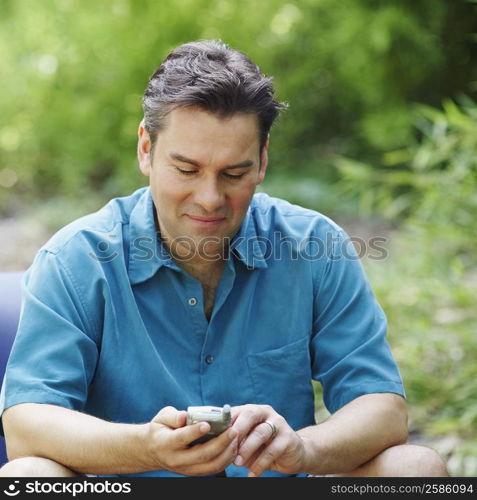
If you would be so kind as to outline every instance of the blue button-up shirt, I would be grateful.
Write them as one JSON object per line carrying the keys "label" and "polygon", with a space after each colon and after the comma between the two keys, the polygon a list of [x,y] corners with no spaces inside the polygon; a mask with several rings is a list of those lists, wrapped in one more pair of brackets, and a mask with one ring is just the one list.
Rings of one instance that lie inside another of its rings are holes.
{"label": "blue button-up shirt", "polygon": [[[255,195],[238,232],[232,240],[209,321],[205,315],[201,283],[179,267],[161,243],[154,216],[154,206],[149,188],[141,188],[130,196],[111,200],[104,208],[63,228],[39,251],[24,280],[22,310],[18,332],[8,364],[0,399],[0,410],[25,402],[53,404],[80,411],[112,422],[143,423],[151,420],[162,407],[169,405],[185,410],[189,405],[268,404],[285,417],[292,428],[299,429],[315,423],[313,378],[322,384],[325,405],[331,413],[362,394],[381,392],[404,394],[401,378],[386,340],[386,318],[374,296],[350,240],[341,228],[324,215],[260,193]],[[227,475],[247,475],[246,468],[229,465]],[[167,471],[153,471],[142,475],[174,475]]]}

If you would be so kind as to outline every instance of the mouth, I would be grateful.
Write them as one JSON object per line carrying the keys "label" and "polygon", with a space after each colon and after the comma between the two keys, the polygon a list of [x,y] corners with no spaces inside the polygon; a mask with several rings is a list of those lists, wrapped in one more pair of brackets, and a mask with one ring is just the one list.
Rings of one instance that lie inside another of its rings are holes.
{"label": "mouth", "polygon": [[227,218],[223,217],[211,217],[195,216],[187,214],[185,214],[187,218],[197,225],[204,227],[211,227],[216,226],[223,222]]}

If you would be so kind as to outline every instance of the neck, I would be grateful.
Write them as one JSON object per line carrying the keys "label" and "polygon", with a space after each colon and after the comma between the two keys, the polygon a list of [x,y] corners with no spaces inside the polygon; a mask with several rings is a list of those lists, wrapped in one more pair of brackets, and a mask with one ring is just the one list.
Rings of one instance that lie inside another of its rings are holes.
{"label": "neck", "polygon": [[184,262],[178,262],[178,265],[196,279],[201,282],[202,285],[215,287],[220,280],[220,279],[225,262],[226,261],[222,259],[215,262],[200,263]]}
{"label": "neck", "polygon": [[223,239],[222,244],[215,242],[214,249],[209,246],[202,248],[193,248],[194,240],[191,239],[185,244],[180,243],[172,245],[168,236],[165,232],[160,230],[160,225],[158,219],[157,213],[154,209],[154,215],[156,227],[161,235],[162,243],[178,266],[200,281],[204,285],[209,285],[219,281],[229,250]]}
{"label": "neck", "polygon": [[167,239],[163,239],[163,243],[166,248],[177,265],[204,284],[214,283],[220,276],[226,260],[224,253],[228,256],[228,248],[224,252],[222,248],[214,248],[216,249],[206,248],[201,251],[197,251],[189,246],[183,245],[170,245]]}

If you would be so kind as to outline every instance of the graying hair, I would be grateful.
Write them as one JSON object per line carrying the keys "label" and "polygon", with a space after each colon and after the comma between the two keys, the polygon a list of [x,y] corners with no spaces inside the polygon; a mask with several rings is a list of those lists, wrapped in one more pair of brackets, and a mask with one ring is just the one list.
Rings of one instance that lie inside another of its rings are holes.
{"label": "graying hair", "polygon": [[236,113],[248,113],[257,115],[260,136],[259,141],[261,151],[267,139],[270,130],[280,111],[288,107],[286,103],[280,103],[273,98],[274,90],[271,83],[272,78],[264,76],[258,67],[243,53],[231,48],[223,42],[214,40],[204,40],[184,44],[174,49],[156,70],[149,80],[143,97],[144,125],[151,138],[153,148],[158,132],[165,124],[165,117],[175,108],[194,105],[224,118]]}

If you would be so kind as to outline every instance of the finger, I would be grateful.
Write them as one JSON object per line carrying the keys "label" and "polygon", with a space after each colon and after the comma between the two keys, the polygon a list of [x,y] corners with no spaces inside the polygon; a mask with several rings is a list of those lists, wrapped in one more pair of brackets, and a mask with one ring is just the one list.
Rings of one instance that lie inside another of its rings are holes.
{"label": "finger", "polygon": [[214,448],[212,447],[221,448],[228,446],[231,441],[236,437],[238,437],[237,431],[231,427],[230,427],[211,439],[207,442],[201,445],[204,448]]}
{"label": "finger", "polygon": [[265,422],[260,422],[253,430],[243,441],[240,445],[237,458],[235,461],[235,465],[242,465],[248,461],[258,450],[272,439],[273,433],[270,425]]}
{"label": "finger", "polygon": [[187,411],[180,411],[170,405],[161,409],[158,414],[154,417],[153,421],[156,423],[159,423],[175,429],[184,426],[186,422],[187,416]]}
{"label": "finger", "polygon": [[[191,443],[208,432],[202,432],[198,435],[196,429],[202,426],[207,426],[210,431],[209,423],[201,422],[173,431],[173,436],[168,437],[175,440],[171,447],[179,448],[180,460],[181,465],[187,467],[189,471],[190,466],[197,466],[207,464],[221,455],[230,445],[231,441],[237,438],[236,431],[229,429],[218,436],[204,443],[188,446]],[[236,457],[237,446],[235,445],[234,454],[230,462]],[[197,467],[194,470],[199,473]]]}
{"label": "finger", "polygon": [[193,424],[184,426],[175,430],[170,439],[174,439],[175,443],[178,448],[184,448],[189,446],[196,440],[208,434],[210,430],[210,424],[206,422],[198,422]]}
{"label": "finger", "polygon": [[199,463],[190,467],[188,472],[195,475],[214,474],[223,471],[226,467],[232,463],[236,455],[238,446],[238,439],[236,435],[228,444],[228,446],[224,449],[215,457],[205,462]]}
{"label": "finger", "polygon": [[[255,461],[260,455],[265,448],[265,446],[262,446],[246,461],[242,464],[242,466],[248,468],[249,470]],[[234,462],[237,466],[237,460],[236,460]]]}
{"label": "finger", "polygon": [[231,408],[231,425],[233,425],[240,413],[243,409],[245,405],[241,405],[239,406],[235,406]]}
{"label": "finger", "polygon": [[261,449],[259,453],[255,454],[251,459],[247,465],[249,469],[249,477],[257,477],[267,470],[271,470],[277,459],[283,454],[286,449],[286,440],[278,438],[280,439],[275,439],[267,446]]}
{"label": "finger", "polygon": [[237,409],[237,415],[233,413],[235,420],[233,420],[232,428],[237,430],[239,437],[239,442],[244,439],[255,426],[269,417],[273,411],[271,408],[265,405],[245,405]]}
{"label": "finger", "polygon": [[235,434],[235,436],[228,445],[225,450],[209,462],[213,469],[220,471],[224,470],[227,466],[231,464],[235,458],[237,454],[238,446],[238,438]]}
{"label": "finger", "polygon": [[233,429],[229,428],[217,436],[205,442],[194,445],[189,449],[194,452],[190,454],[192,458],[198,462],[207,462],[214,459],[224,451],[229,446],[231,441],[237,437],[237,432]]}

